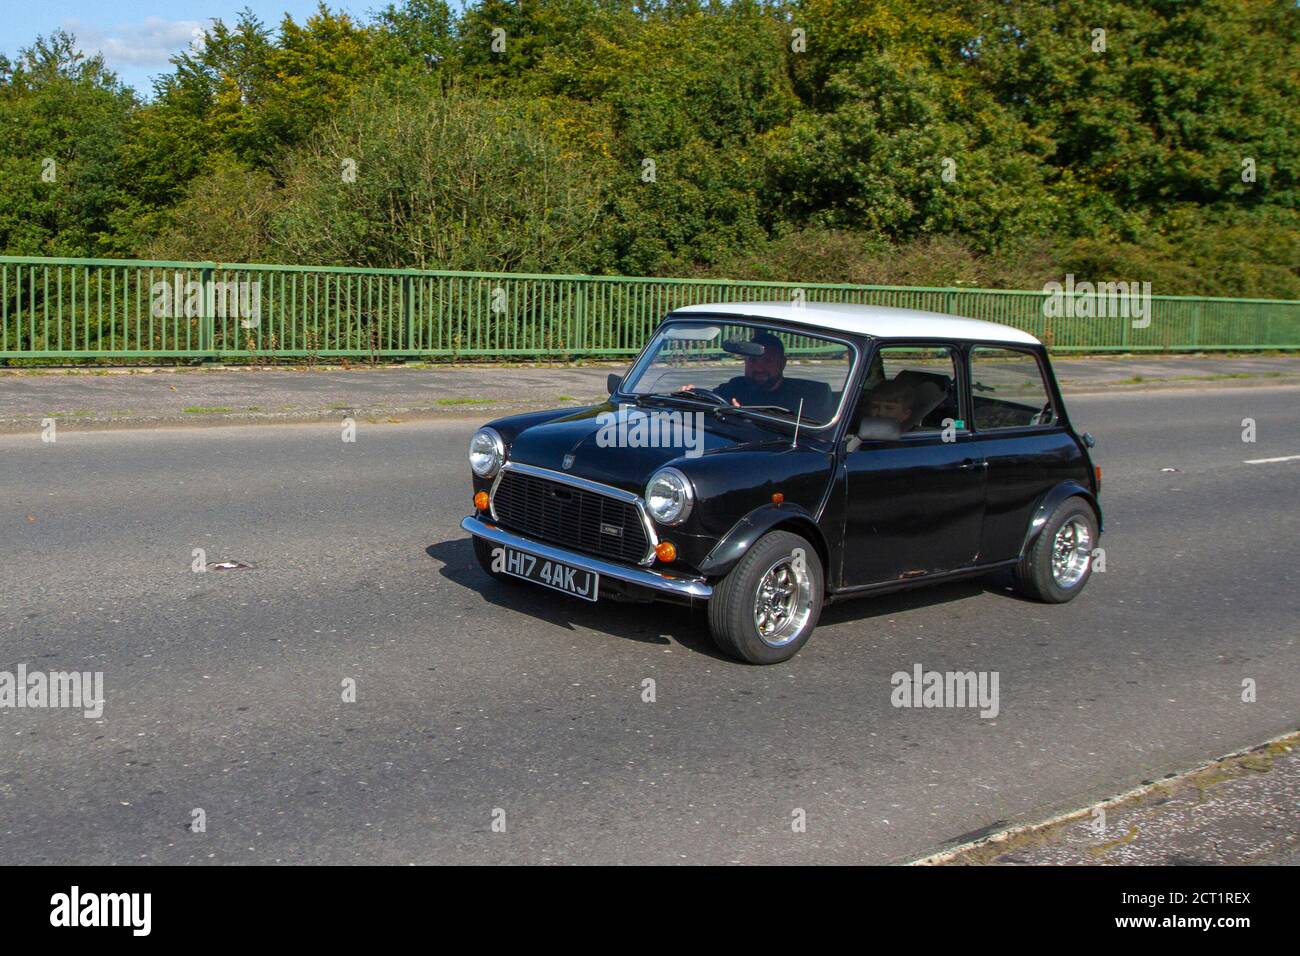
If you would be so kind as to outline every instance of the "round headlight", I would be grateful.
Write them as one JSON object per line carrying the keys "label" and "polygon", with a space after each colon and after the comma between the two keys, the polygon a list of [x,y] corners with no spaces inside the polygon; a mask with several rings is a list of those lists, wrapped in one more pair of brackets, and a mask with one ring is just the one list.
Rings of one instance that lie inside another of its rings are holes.
{"label": "round headlight", "polygon": [[500,436],[493,428],[480,428],[472,437],[469,446],[469,463],[474,473],[483,478],[493,477],[501,467],[505,457],[504,444]]}
{"label": "round headlight", "polygon": [[689,514],[693,503],[694,492],[691,483],[683,473],[674,468],[663,468],[653,475],[647,484],[645,496],[646,506],[651,517],[660,524],[673,525],[684,521]]}

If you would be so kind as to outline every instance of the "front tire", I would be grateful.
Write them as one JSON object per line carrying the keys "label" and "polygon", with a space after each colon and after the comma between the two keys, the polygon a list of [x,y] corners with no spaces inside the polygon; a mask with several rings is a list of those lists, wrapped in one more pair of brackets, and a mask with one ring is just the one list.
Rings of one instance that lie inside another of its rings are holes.
{"label": "front tire", "polygon": [[716,645],[725,654],[753,664],[775,664],[791,659],[807,641],[819,619],[824,593],[824,573],[818,553],[807,539],[789,532],[775,531],[760,538],[715,588],[708,606],[709,627]]}
{"label": "front tire", "polygon": [[1092,572],[1092,552],[1099,538],[1098,520],[1095,511],[1085,499],[1076,496],[1066,499],[1053,511],[1040,534],[1014,571],[1016,589],[1027,597],[1045,603],[1061,604],[1072,600],[1082,591]]}

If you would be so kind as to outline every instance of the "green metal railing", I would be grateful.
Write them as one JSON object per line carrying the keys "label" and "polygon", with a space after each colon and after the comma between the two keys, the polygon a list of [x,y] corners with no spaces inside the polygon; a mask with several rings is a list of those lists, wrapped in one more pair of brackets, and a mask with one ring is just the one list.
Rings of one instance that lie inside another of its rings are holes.
{"label": "green metal railing", "polygon": [[1149,323],[1122,317],[1046,316],[1044,292],[563,275],[502,274],[278,265],[0,256],[0,359],[218,359],[458,357],[596,357],[634,354],[666,312],[691,303],[789,300],[801,291],[807,302],[861,303],[915,308],[1001,322],[1031,332],[1056,351],[1300,349],[1300,301],[1151,296]]}

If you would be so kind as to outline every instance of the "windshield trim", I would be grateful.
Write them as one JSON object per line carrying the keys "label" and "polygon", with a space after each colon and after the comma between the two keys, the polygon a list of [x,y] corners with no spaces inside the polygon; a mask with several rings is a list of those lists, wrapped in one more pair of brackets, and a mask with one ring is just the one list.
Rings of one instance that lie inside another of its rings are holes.
{"label": "windshield trim", "polygon": [[[638,393],[625,391],[622,384],[640,376],[653,348],[672,324],[706,324],[711,320],[722,320],[732,325],[769,327],[782,332],[827,340],[845,346],[851,350],[852,356],[842,393],[834,415],[822,425],[800,424],[799,431],[824,434],[835,428],[840,421],[861,359],[861,350],[857,341],[850,337],[827,332],[819,328],[811,331],[802,327],[794,327],[775,319],[767,319],[761,316],[740,316],[717,313],[692,313],[685,315],[669,313],[657,328],[631,366],[611,399],[634,399]],[[748,418],[780,425],[793,430],[796,419],[775,416],[756,411],[742,413]],[[718,405],[719,410],[725,413],[728,409]],[[731,408],[733,412],[742,410]]]}

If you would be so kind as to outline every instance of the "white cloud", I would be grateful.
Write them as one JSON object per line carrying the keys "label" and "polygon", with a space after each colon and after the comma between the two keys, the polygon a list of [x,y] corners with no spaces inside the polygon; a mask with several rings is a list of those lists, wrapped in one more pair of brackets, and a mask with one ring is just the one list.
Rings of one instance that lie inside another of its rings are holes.
{"label": "white cloud", "polygon": [[206,21],[184,20],[168,20],[152,15],[141,22],[120,24],[108,29],[99,28],[74,18],[64,19],[62,27],[76,37],[78,46],[85,54],[102,53],[110,69],[124,66],[147,67],[166,67],[170,57],[188,47],[207,25]]}

